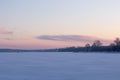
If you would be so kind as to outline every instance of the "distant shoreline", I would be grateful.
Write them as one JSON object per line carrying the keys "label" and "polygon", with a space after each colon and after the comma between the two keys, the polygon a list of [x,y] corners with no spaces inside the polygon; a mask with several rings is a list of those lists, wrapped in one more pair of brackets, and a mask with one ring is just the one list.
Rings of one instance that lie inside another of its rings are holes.
{"label": "distant shoreline", "polygon": [[88,53],[86,52],[111,52],[109,53],[113,52],[117,52],[115,53],[120,52],[120,49],[117,49],[116,51],[116,47],[104,46],[100,46],[98,47],[88,47],[90,48],[86,47],[69,47],[65,48],[51,49],[41,49],[35,50],[31,50],[23,49],[25,50],[21,49],[0,49],[0,52],[19,52],[17,53],[22,52],[74,52],[75,53],[84,52]]}
{"label": "distant shoreline", "polygon": [[108,46],[103,46],[101,41],[97,40],[94,41],[92,45],[91,46],[88,42],[85,46],[86,47],[67,47],[63,48],[49,49],[38,49],[34,50],[20,49],[0,49],[0,52],[120,52],[120,39],[118,38],[116,38],[113,43],[112,43]]}

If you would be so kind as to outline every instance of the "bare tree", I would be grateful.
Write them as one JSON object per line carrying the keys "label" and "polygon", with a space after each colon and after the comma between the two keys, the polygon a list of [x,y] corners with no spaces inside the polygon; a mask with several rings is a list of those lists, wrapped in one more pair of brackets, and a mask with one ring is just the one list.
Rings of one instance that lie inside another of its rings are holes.
{"label": "bare tree", "polygon": [[117,37],[115,41],[114,39],[114,42],[116,46],[120,46],[120,39],[118,38]]}
{"label": "bare tree", "polygon": [[97,40],[93,42],[95,43],[92,44],[93,47],[97,47],[102,46],[102,45],[101,41]]}

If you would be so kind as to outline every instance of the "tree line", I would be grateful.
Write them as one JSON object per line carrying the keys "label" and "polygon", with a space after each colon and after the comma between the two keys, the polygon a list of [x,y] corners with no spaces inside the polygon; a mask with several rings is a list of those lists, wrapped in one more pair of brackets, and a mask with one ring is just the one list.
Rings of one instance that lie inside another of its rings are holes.
{"label": "tree line", "polygon": [[103,46],[102,42],[99,40],[95,40],[91,46],[88,42],[84,47],[70,47],[57,49],[58,52],[82,52],[80,51],[87,52],[120,52],[120,39],[118,38],[117,38],[112,42],[114,43],[112,43],[107,46]]}
{"label": "tree line", "polygon": [[103,46],[102,42],[100,40],[96,40],[93,42],[94,43],[90,45],[89,43],[85,44],[85,46],[83,47],[70,47],[55,49],[50,49],[36,50],[28,50],[14,49],[0,49],[0,52],[120,52],[120,39],[118,38],[117,38],[112,42],[114,43],[112,43],[107,46]]}

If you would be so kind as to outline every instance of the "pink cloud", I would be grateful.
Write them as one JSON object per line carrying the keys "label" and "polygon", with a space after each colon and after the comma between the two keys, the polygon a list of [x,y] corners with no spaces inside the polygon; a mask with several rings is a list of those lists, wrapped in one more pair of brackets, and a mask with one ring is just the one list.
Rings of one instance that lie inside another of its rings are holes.
{"label": "pink cloud", "polygon": [[32,38],[31,40],[31,38],[26,40],[18,39],[17,40],[15,39],[16,40],[12,39],[14,40],[9,39],[9,36],[4,38],[5,37],[1,38],[5,40],[1,40],[0,44],[0,48],[11,48],[26,49],[42,49],[57,48],[67,47],[74,46],[83,46],[87,43],[88,43],[92,44],[95,40],[99,40],[104,44],[106,45],[112,43],[110,42],[114,42],[111,40],[103,39],[95,37],[90,36],[78,35],[44,35],[36,37],[37,39]]}
{"label": "pink cloud", "polygon": [[104,43],[109,43],[112,41],[110,40],[104,39],[91,36],[77,35],[40,35],[42,36],[38,36],[37,39],[44,40],[56,41],[69,42],[76,42],[87,43],[91,43],[95,41],[95,40],[99,40]]}
{"label": "pink cloud", "polygon": [[14,32],[10,30],[5,28],[0,28],[0,34],[5,35],[12,35],[13,33]]}

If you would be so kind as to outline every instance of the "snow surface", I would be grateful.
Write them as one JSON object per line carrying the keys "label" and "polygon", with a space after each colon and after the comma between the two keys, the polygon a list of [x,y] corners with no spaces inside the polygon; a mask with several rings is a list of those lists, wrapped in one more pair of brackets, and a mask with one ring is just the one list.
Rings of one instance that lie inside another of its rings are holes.
{"label": "snow surface", "polygon": [[0,80],[120,80],[120,54],[113,53],[71,53],[53,52],[40,53],[42,52],[38,53],[0,53]]}

